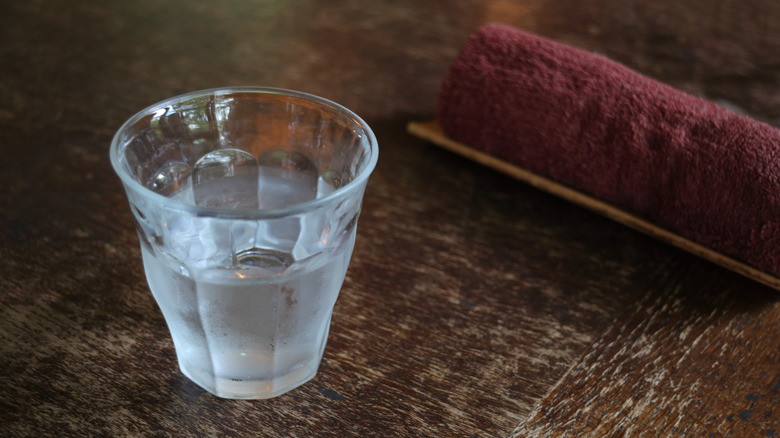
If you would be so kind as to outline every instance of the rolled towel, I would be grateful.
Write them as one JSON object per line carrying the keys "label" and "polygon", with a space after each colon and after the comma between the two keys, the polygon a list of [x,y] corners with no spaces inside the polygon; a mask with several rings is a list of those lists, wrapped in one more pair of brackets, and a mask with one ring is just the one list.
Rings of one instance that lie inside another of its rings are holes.
{"label": "rolled towel", "polygon": [[448,137],[627,211],[687,239],[773,275],[780,276],[780,130],[657,82],[605,57],[521,31],[508,25],[490,24],[476,30],[452,64],[443,81],[437,105],[437,121]]}

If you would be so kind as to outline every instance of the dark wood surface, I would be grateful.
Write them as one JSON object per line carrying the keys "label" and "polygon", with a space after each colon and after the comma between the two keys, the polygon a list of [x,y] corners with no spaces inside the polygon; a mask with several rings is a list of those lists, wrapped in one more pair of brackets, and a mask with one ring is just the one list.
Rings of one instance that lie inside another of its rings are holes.
{"label": "dark wood surface", "polygon": [[[780,126],[780,3],[770,0],[691,0],[651,2],[542,0],[432,1],[146,1],[0,2],[0,291],[0,436],[246,436],[421,437],[780,436],[780,293],[649,238],[406,134],[407,121],[432,119],[440,78],[466,38],[481,23],[500,21],[609,56],[664,82]],[[137,240],[123,191],[108,162],[108,145],[119,124],[144,106],[186,91],[229,85],[265,85],[302,90],[340,102],[368,120],[380,140],[380,162],[367,190],[355,255],[335,311],[328,347],[318,377],[299,389],[269,401],[232,401],[211,397],[180,374],[165,324],[145,283]]]}

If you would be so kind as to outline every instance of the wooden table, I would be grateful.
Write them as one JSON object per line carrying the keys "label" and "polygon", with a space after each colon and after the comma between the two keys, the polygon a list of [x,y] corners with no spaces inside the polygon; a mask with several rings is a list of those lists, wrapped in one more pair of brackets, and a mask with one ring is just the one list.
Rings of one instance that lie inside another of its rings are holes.
{"label": "wooden table", "polygon": [[[774,0],[666,0],[658,2],[539,0],[331,1],[39,1],[0,3],[0,291],[0,436],[213,436],[346,437],[641,436],[770,437],[780,435],[780,293],[649,238],[406,134],[407,121],[432,119],[440,78],[468,35],[480,24],[497,20],[608,56],[672,85],[780,126],[780,4]],[[336,309],[323,365],[313,382],[268,402],[222,400],[205,393],[179,373],[166,326],[144,281],[138,244],[125,196],[107,158],[112,134],[127,117],[149,104],[186,91],[227,85],[265,85],[302,90],[335,100],[362,115],[374,127],[381,146],[380,162],[367,191],[355,255]]]}

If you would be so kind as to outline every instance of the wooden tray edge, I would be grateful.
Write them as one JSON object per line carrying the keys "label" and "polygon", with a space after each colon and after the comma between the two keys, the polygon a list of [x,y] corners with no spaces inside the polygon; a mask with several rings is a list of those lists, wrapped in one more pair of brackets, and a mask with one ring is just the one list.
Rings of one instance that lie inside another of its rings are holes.
{"label": "wooden tray edge", "polygon": [[448,138],[442,131],[437,122],[433,121],[416,122],[408,122],[407,129],[409,133],[462,156],[522,181],[536,188],[585,208],[656,239],[679,248],[704,259],[780,291],[780,279],[662,228],[623,210],[512,164]]}

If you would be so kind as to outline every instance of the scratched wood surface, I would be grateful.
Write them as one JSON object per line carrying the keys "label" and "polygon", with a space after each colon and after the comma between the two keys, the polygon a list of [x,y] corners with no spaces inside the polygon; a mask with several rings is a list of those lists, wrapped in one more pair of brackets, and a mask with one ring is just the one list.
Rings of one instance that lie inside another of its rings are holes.
{"label": "scratched wood surface", "polygon": [[773,437],[779,433],[780,382],[778,371],[780,363],[780,304],[773,290],[748,293],[741,287],[725,286],[720,278],[698,276],[702,266],[697,262],[686,266],[664,266],[649,286],[654,288],[634,304],[601,335],[554,389],[514,431],[513,437],[539,436],[564,437],[642,436]]}
{"label": "scratched wood surface", "polygon": [[[614,57],[663,81],[780,125],[780,3],[767,0],[693,0],[653,2],[540,0],[486,0],[366,2],[361,0],[212,2],[201,0],[102,2],[38,0],[0,3],[0,359],[0,437],[165,436],[503,437],[512,436],[776,436],[780,428],[780,303],[774,291],[406,134],[407,121],[432,119],[440,78],[469,33],[482,22],[501,21]],[[109,167],[107,152],[112,134],[125,119],[148,104],[186,91],[228,85],[264,85],[303,90],[340,102],[368,120],[380,140],[380,163],[369,183],[352,264],[336,308],[321,371],[309,384],[269,401],[230,401],[212,397],[180,375],[164,321],[146,286],[132,220],[119,182]]]}

